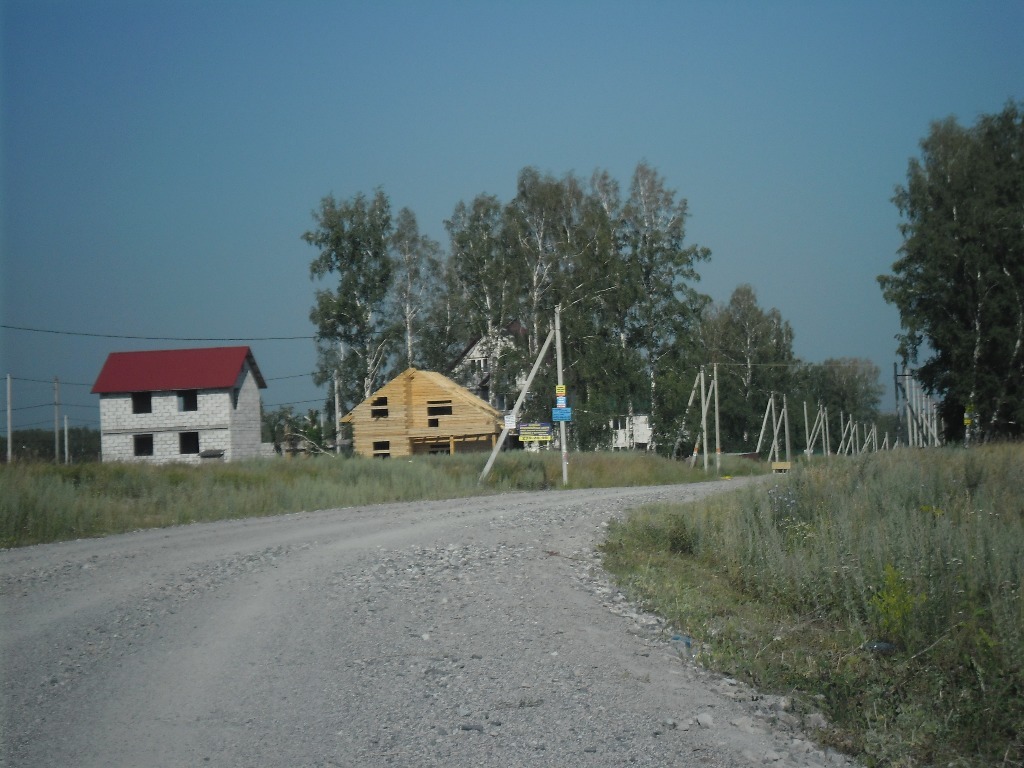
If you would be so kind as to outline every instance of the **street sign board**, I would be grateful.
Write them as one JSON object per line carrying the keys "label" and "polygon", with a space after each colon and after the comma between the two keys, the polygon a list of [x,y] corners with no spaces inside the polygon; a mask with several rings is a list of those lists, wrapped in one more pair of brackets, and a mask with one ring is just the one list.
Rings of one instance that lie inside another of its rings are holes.
{"label": "street sign board", "polygon": [[563,408],[567,407],[567,398],[564,396],[556,396],[556,407]]}
{"label": "street sign board", "polygon": [[520,423],[518,427],[519,439],[522,442],[550,442],[553,438],[551,425],[547,423]]}
{"label": "street sign board", "polygon": [[567,393],[566,389],[566,385],[556,385],[555,390],[556,397],[561,396],[565,396]]}
{"label": "street sign board", "polygon": [[558,408],[557,407],[552,409],[552,420],[558,422],[560,421],[567,422],[572,420],[571,413],[571,408],[566,407]]}

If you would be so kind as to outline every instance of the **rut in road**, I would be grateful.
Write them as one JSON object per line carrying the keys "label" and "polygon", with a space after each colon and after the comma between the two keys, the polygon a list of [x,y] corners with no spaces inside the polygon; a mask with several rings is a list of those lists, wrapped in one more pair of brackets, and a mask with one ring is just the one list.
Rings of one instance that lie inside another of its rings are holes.
{"label": "rut in road", "polygon": [[742,481],[720,481],[686,486],[547,492],[314,512],[265,519],[209,524],[1,552],[0,577],[3,599],[3,766],[487,766],[850,765],[849,759],[808,742],[784,698],[766,697],[700,669],[674,652],[658,619],[637,610],[610,584],[593,549],[609,519],[640,503],[687,499],[736,487]]}

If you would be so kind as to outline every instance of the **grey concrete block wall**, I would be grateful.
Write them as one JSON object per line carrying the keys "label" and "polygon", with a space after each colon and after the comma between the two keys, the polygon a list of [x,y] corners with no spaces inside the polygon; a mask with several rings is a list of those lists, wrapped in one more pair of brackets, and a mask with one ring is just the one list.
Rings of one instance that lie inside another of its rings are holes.
{"label": "grey concrete block wall", "polygon": [[[237,401],[233,390],[199,390],[197,398],[197,411],[180,411],[178,391],[156,392],[151,393],[151,413],[132,413],[132,397],[130,393],[106,395],[100,397],[101,449],[103,461],[129,461],[153,463],[179,462],[199,464],[202,460],[198,454],[181,454],[180,432],[198,432],[200,451],[224,451],[224,461],[261,457],[260,394],[256,379],[246,364],[239,375]],[[153,456],[136,456],[134,436],[146,434],[153,435]]]}

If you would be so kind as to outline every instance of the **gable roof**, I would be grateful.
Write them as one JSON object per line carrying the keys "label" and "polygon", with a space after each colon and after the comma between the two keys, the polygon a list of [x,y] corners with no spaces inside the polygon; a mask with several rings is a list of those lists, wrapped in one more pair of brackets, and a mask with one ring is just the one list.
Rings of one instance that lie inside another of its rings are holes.
{"label": "gable roof", "polygon": [[[528,334],[527,328],[518,320],[512,320],[503,329],[499,331],[499,339],[511,339],[514,337],[522,337]],[[455,359],[450,366],[450,370],[454,371],[483,340],[484,336],[478,336],[471,340],[459,355]]]}
{"label": "gable roof", "polygon": [[99,394],[190,389],[227,389],[235,386],[244,364],[248,363],[260,388],[267,388],[249,346],[127,352],[116,352],[109,355],[92,389],[92,393]]}
{"label": "gable roof", "polygon": [[432,384],[446,393],[454,400],[465,404],[481,411],[497,419],[501,418],[502,414],[486,402],[465,388],[440,373],[422,370],[410,367],[374,392],[366,399],[356,406],[340,420],[344,423],[352,423],[356,411],[362,408],[370,407],[370,403],[383,392],[392,388],[401,380],[419,378]]}

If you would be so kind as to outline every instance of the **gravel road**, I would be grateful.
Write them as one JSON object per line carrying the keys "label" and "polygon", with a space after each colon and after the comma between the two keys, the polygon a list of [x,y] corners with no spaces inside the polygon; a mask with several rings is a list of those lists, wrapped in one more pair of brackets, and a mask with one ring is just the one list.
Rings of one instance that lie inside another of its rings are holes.
{"label": "gravel road", "polygon": [[694,499],[747,481],[739,479],[682,486],[508,494],[472,499],[325,510],[261,519],[196,525],[0,552],[2,686],[0,764],[6,768],[214,766],[559,766],[852,766],[846,757],[817,747],[802,734],[822,721],[797,718],[783,698],[758,696],[740,684],[702,670],[672,648],[662,623],[632,606],[608,581],[593,549],[609,519],[642,502]]}

